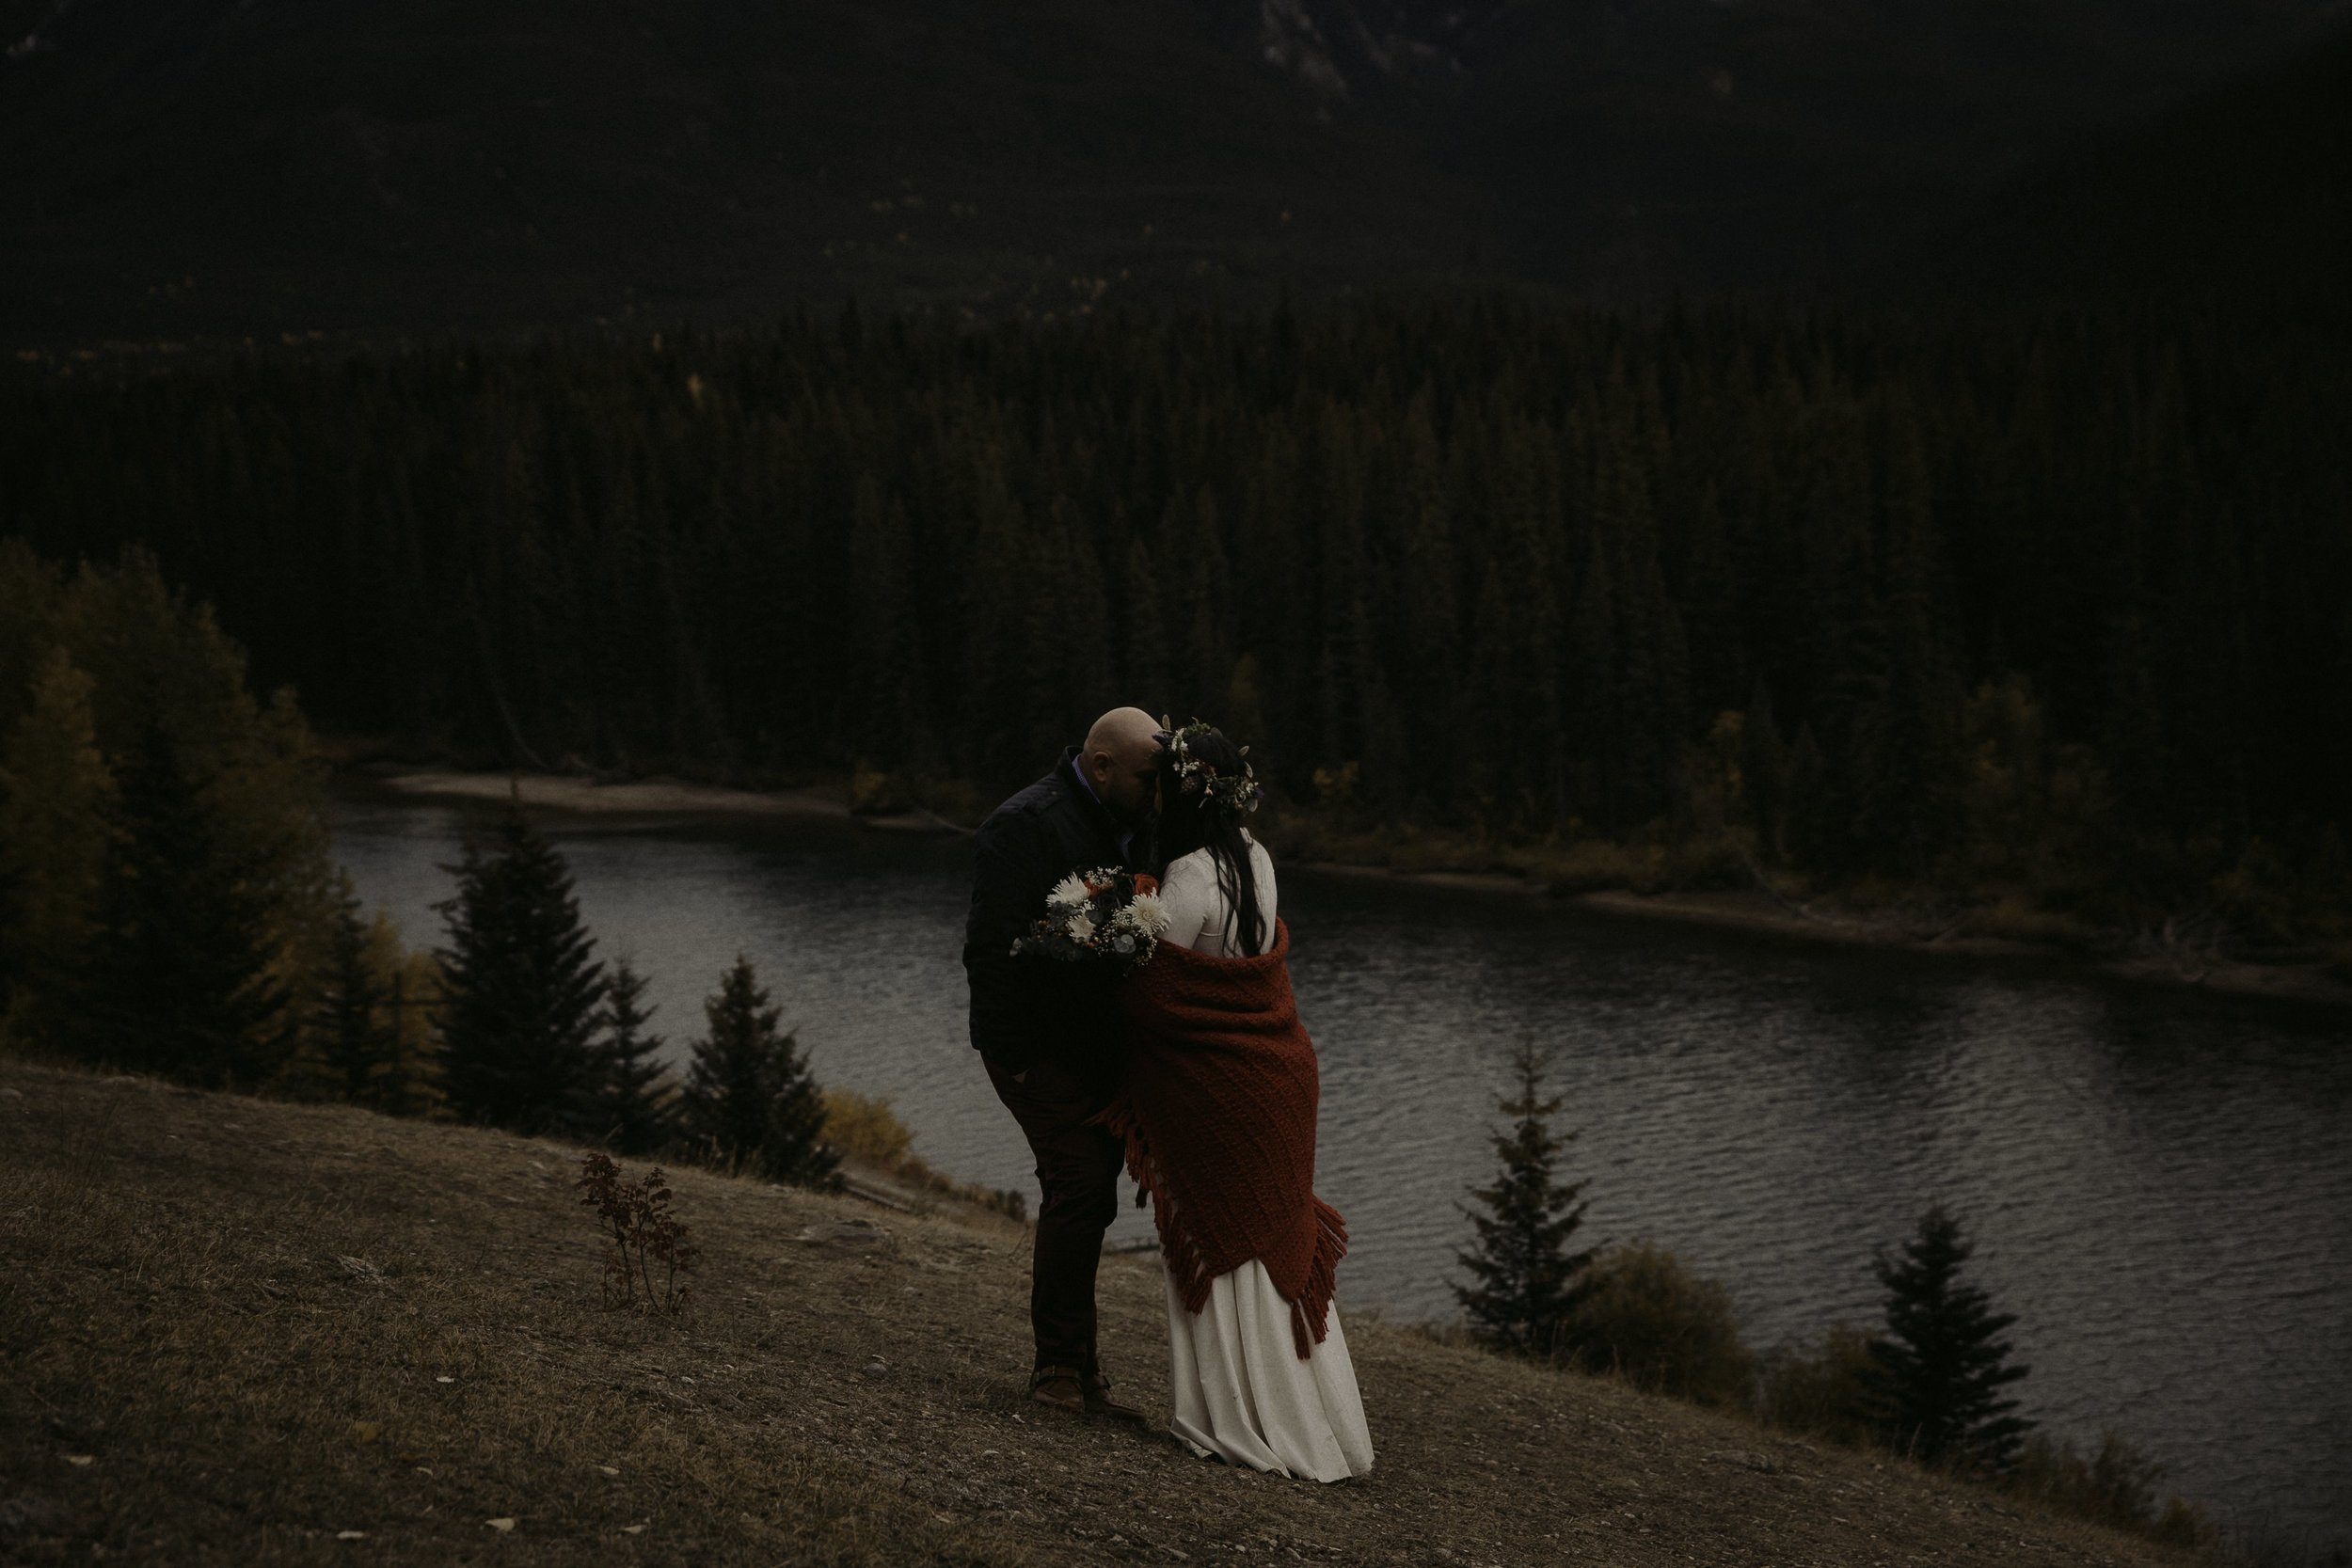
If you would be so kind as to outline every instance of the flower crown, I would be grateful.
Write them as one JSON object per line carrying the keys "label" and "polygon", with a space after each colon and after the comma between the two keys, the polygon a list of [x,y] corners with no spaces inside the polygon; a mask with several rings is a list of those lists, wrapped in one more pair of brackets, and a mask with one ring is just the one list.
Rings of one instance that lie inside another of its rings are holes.
{"label": "flower crown", "polygon": [[1201,796],[1205,803],[1235,822],[1258,809],[1263,793],[1248,760],[1248,747],[1240,747],[1241,768],[1238,775],[1220,775],[1216,766],[1191,752],[1190,741],[1212,731],[1215,727],[1198,718],[1181,728],[1174,725],[1170,718],[1163,717],[1158,738],[1169,757],[1182,794]]}

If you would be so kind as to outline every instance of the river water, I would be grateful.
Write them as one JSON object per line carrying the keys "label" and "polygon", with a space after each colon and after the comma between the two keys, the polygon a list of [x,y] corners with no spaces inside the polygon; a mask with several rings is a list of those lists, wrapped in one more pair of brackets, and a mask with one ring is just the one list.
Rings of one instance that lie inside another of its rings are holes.
{"label": "river water", "polygon": [[[1529,1034],[1554,1052],[1569,1177],[1586,1181],[1583,1243],[1648,1238],[1730,1289],[1751,1347],[1814,1340],[1832,1321],[1876,1322],[1873,1244],[1899,1243],[1936,1198],[1960,1214],[1978,1248],[1967,1271],[2008,1313],[2023,1414],[2080,1443],[2111,1427],[2166,1464],[2166,1482],[2231,1523],[2308,1544],[2352,1543],[2352,1031],[2342,1016],[2101,980],[2034,960],[1933,958],[1819,945],[1623,919],[1496,895],[1299,871],[1282,881],[1295,987],[1324,1071],[1317,1190],[1348,1218],[1352,1248],[1340,1275],[1342,1306],[1404,1319],[1454,1317],[1453,1254],[1469,1231],[1456,1203],[1494,1168],[1487,1136],[1514,1044]],[[967,841],[887,834],[816,821],[549,818],[602,956],[627,953],[650,978],[657,1021],[679,1058],[702,1025],[701,1001],[739,951],[754,961],[824,1083],[888,1097],[931,1164],[967,1181],[1036,1193],[1026,1148],[965,1043],[960,948]],[[411,945],[436,942],[463,822],[450,807],[347,800],[338,804],[337,848],[365,898],[392,913]],[[1125,1210],[1113,1239],[1148,1237],[1146,1218]]]}

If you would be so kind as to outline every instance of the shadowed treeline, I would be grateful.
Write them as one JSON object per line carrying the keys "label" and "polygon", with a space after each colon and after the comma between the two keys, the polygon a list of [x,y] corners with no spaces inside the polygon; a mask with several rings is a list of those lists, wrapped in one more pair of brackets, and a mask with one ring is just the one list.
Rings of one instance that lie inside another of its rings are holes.
{"label": "shadowed treeline", "polygon": [[1259,746],[1279,791],[1363,825],[1412,823],[1494,837],[1677,842],[1724,833],[1761,861],[1829,879],[2030,885],[2035,899],[2109,922],[2224,903],[2256,934],[2284,938],[2342,895],[2342,800],[2352,738],[2306,695],[2352,683],[2352,509],[2333,429],[2347,394],[2345,362],[2296,328],[2192,316],[1859,322],[1717,309],[1643,321],[1495,303],[963,331],[845,317],[734,335],[393,352],[328,364],[268,358],[101,387],[52,377],[9,390],[0,426],[0,526],[55,552],[150,545],[329,726],[483,758],[762,776],[862,768],[985,793],[1018,780],[1110,699],[1213,715]]}
{"label": "shadowed treeline", "polygon": [[[820,1139],[827,1111],[796,1045],[740,955],[705,1007],[708,1028],[679,1084],[662,1070],[642,977],[627,959],[596,960],[562,858],[512,801],[492,827],[468,835],[442,913],[446,946],[412,953],[381,911],[373,920],[329,853],[320,758],[289,689],[262,703],[246,687],[245,656],[202,606],[167,586],[145,553],[68,573],[37,560],[19,541],[0,541],[0,691],[18,695],[0,704],[0,1049],[202,1085],[349,1101],[391,1114],[432,1115],[593,1142],[631,1156],[656,1151],[822,1184],[835,1160]],[[870,1147],[887,1109],[843,1103]]]}

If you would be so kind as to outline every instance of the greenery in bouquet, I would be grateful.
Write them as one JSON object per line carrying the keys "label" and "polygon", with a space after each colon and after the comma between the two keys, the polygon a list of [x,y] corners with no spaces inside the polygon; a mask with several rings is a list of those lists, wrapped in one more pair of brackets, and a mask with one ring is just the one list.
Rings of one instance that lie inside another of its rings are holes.
{"label": "greenery in bouquet", "polygon": [[1064,961],[1106,960],[1129,969],[1146,962],[1168,924],[1154,878],[1112,868],[1094,868],[1072,873],[1056,885],[1047,896],[1047,911],[1013,946],[1013,955],[1037,955]]}

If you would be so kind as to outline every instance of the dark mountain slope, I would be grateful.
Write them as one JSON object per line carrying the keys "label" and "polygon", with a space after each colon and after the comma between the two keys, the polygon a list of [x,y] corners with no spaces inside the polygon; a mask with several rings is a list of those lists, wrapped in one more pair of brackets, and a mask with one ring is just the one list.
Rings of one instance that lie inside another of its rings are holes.
{"label": "dark mountain slope", "polygon": [[1945,276],[1937,237],[2029,160],[2089,142],[2296,48],[2342,0],[0,0],[9,47],[0,84],[0,340],[19,345],[189,335],[525,325],[645,313],[723,320],[854,293],[883,303],[1044,314],[1128,300],[1262,297],[1273,288],[1513,278],[1607,301],[1738,288],[1820,294],[1910,255]]}
{"label": "dark mountain slope", "polygon": [[1169,0],[1111,6],[1082,0],[643,4],[626,0],[120,0],[69,10],[0,73],[0,330],[21,341],[105,333],[567,320],[641,306],[715,315],[858,291],[992,308],[1071,309],[1117,285],[1184,291],[1284,274],[1381,279],[1456,265],[1460,232],[1408,149],[1362,123],[1325,124],[1277,78],[1227,49],[1203,16]]}
{"label": "dark mountain slope", "polygon": [[2147,118],[2172,103],[2272,63],[2316,36],[2330,8],[2263,3],[2127,3],[2123,0],[1994,0],[1959,7],[1873,0],[1602,0],[1587,4],[1510,5],[1463,42],[1462,57],[1478,84],[1450,122],[1446,144],[1455,169],[1477,171],[1514,269],[1578,283],[1604,298],[1723,287],[1834,293],[1858,261],[1994,188],[2030,157]]}
{"label": "dark mountain slope", "polygon": [[2352,32],[2284,69],[2172,111],[2130,134],[2104,137],[2037,161],[2007,185],[1875,261],[1865,280],[1875,293],[1995,299],[2025,293],[2083,297],[2226,298],[2344,315],[2352,254]]}

